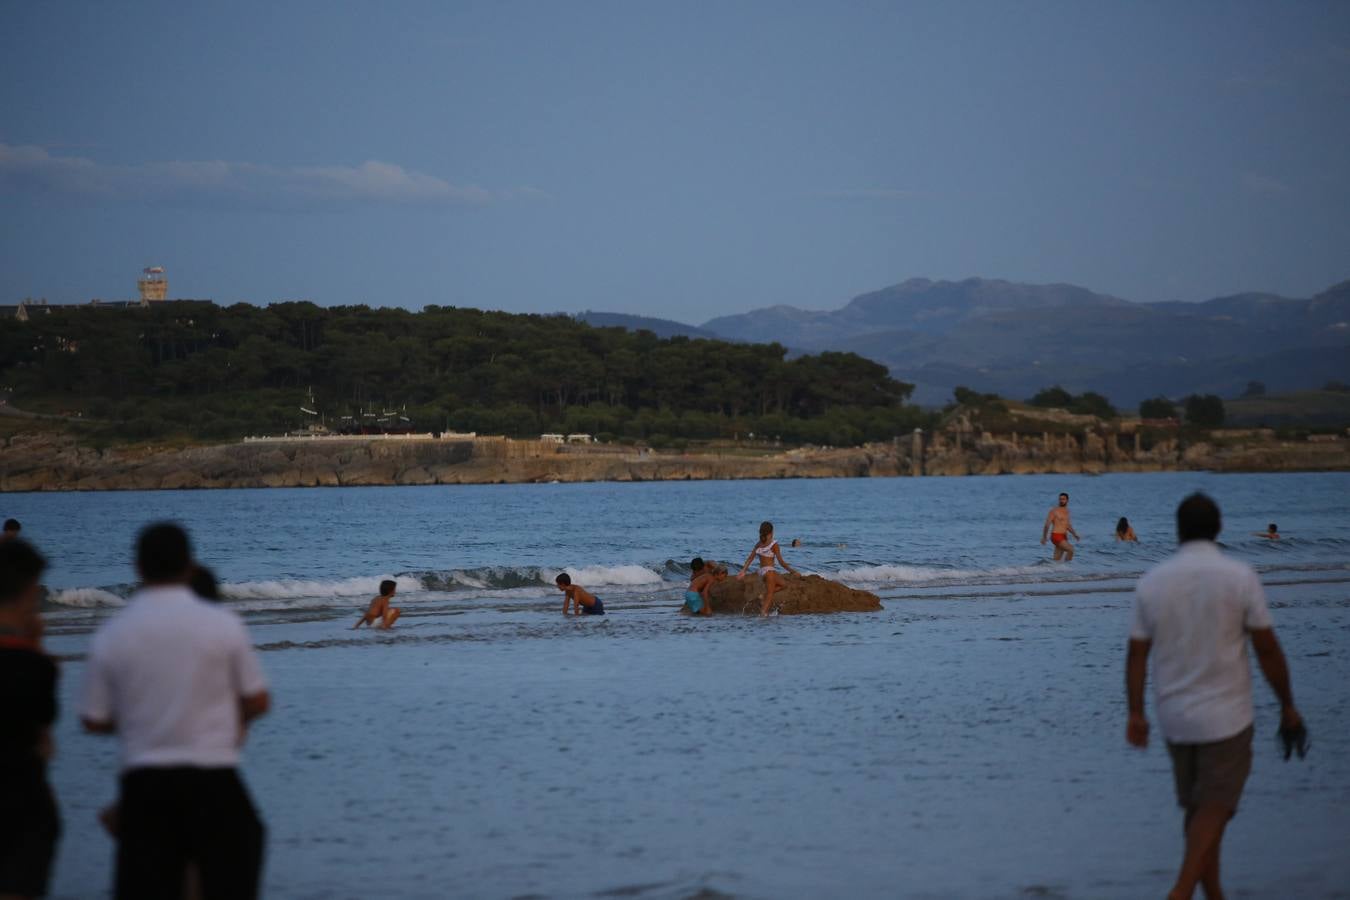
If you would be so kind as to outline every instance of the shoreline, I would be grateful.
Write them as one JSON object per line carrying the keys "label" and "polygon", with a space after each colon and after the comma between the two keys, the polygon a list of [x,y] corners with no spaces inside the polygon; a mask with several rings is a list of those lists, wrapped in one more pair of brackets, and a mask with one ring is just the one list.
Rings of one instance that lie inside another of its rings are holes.
{"label": "shoreline", "polygon": [[1112,435],[991,436],[953,441],[939,433],[850,448],[801,448],[751,455],[714,451],[659,451],[612,445],[573,445],[495,437],[455,437],[417,441],[389,441],[374,437],[319,443],[302,440],[252,441],[190,447],[116,446],[98,450],[68,435],[19,434],[0,442],[0,493],[308,487],[666,481],[871,477],[902,477],[1176,471],[1271,472],[1350,471],[1350,441],[1294,442],[1249,436],[1231,439],[1216,431],[1213,440],[1186,444],[1174,438],[1146,449],[1121,447]]}

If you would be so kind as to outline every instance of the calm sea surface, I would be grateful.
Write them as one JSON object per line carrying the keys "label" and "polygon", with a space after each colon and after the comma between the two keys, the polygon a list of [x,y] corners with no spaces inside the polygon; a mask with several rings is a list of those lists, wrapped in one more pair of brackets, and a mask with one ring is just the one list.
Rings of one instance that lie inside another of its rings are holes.
{"label": "calm sea surface", "polygon": [[[657,897],[1133,897],[1165,894],[1181,847],[1164,749],[1125,748],[1122,660],[1133,580],[1173,550],[1173,509],[1186,493],[1201,488],[1222,505],[1227,549],[1262,572],[1315,748],[1306,762],[1285,764],[1275,757],[1270,692],[1258,683],[1258,762],[1224,857],[1233,896],[1350,896],[1350,703],[1350,474],[1231,475],[1174,474],[0,495],[0,515],[17,517],[50,559],[47,646],[63,658],[63,715],[53,776],[66,820],[54,895],[99,897],[110,876],[111,846],[92,818],[115,794],[115,743],[77,733],[72,713],[90,632],[130,593],[132,542],[142,524],[167,517],[182,522],[250,626],[273,684],[277,707],[251,734],[244,770],[269,827],[268,894],[275,897],[612,896]],[[773,520],[789,563],[880,594],[884,613],[816,617],[684,619],[675,613],[690,556],[743,562],[762,519]],[[1073,563],[1054,565],[1039,541],[1042,522],[1060,489],[1071,493],[1074,524],[1084,538]],[[391,634],[348,631],[382,577],[396,577],[404,616]],[[605,599],[610,616],[564,620],[552,577],[563,569]],[[1111,536],[1118,517],[1128,516],[1141,543],[1120,545]],[[1274,520],[1287,539],[1275,544],[1250,535]]]}

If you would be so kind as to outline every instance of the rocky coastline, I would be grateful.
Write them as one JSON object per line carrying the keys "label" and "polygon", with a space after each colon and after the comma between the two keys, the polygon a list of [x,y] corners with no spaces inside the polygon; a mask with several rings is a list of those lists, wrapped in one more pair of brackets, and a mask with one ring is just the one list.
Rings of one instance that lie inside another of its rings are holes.
{"label": "rocky coastline", "polygon": [[610,445],[574,445],[500,438],[277,440],[182,447],[143,445],[94,447],[68,434],[48,432],[18,434],[0,441],[0,492],[185,489],[620,481],[696,480],[1132,472],[1193,470],[1273,472],[1350,470],[1350,439],[1309,442],[1281,441],[1264,434],[1215,432],[1209,440],[1185,442],[1173,437],[1144,446],[1115,435],[1086,431],[1038,435],[935,433],[853,448],[806,448],[778,451],[659,451]]}

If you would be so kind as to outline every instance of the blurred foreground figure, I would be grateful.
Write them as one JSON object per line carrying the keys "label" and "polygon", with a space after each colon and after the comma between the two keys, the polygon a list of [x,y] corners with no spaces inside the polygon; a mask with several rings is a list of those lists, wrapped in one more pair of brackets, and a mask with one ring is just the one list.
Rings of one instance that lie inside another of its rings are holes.
{"label": "blurred foreground figure", "polygon": [[1227,824],[1237,809],[1252,763],[1253,705],[1247,642],[1249,638],[1263,673],[1282,705],[1280,736],[1290,735],[1306,751],[1306,732],[1294,704],[1286,661],[1275,636],[1262,585],[1252,567],[1222,555],[1215,541],[1221,529],[1220,510],[1211,498],[1196,493],[1183,501],[1177,511],[1179,552],[1144,575],[1137,585],[1126,667],[1128,706],[1127,742],[1137,747],[1146,747],[1150,727],[1144,712],[1144,685],[1149,654],[1153,652],[1155,705],[1172,763],[1178,803],[1185,811],[1185,852],[1181,870],[1168,898],[1191,898],[1198,883],[1209,898],[1220,898],[1220,845]]}
{"label": "blurred foreground figure", "polygon": [[80,712],[86,730],[119,735],[122,765],[116,820],[117,839],[115,895],[120,900],[182,897],[190,865],[204,898],[256,898],[263,854],[263,828],[236,768],[248,722],[266,712],[270,703],[267,683],[243,622],[232,611],[197,596],[188,586],[195,569],[186,532],[176,525],[165,523],[148,526],[137,539],[136,562],[143,583],[124,609],[100,629],[91,644]]}
{"label": "blurred foreground figure", "polygon": [[60,825],[56,803],[47,779],[47,764],[53,753],[50,729],[57,715],[56,686],[58,673],[55,662],[40,649],[39,579],[47,563],[27,542],[12,537],[0,542],[0,897],[37,897],[45,895]]}

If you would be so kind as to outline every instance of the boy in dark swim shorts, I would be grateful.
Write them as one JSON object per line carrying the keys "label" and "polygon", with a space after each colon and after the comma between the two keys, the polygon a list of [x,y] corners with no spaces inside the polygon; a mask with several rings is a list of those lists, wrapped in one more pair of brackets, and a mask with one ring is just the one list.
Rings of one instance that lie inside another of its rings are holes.
{"label": "boy in dark swim shorts", "polygon": [[575,615],[601,615],[605,613],[603,602],[581,586],[572,584],[570,576],[566,573],[561,573],[556,577],[555,582],[557,586],[564,594],[564,601],[563,614],[567,615],[569,606],[573,608]]}

